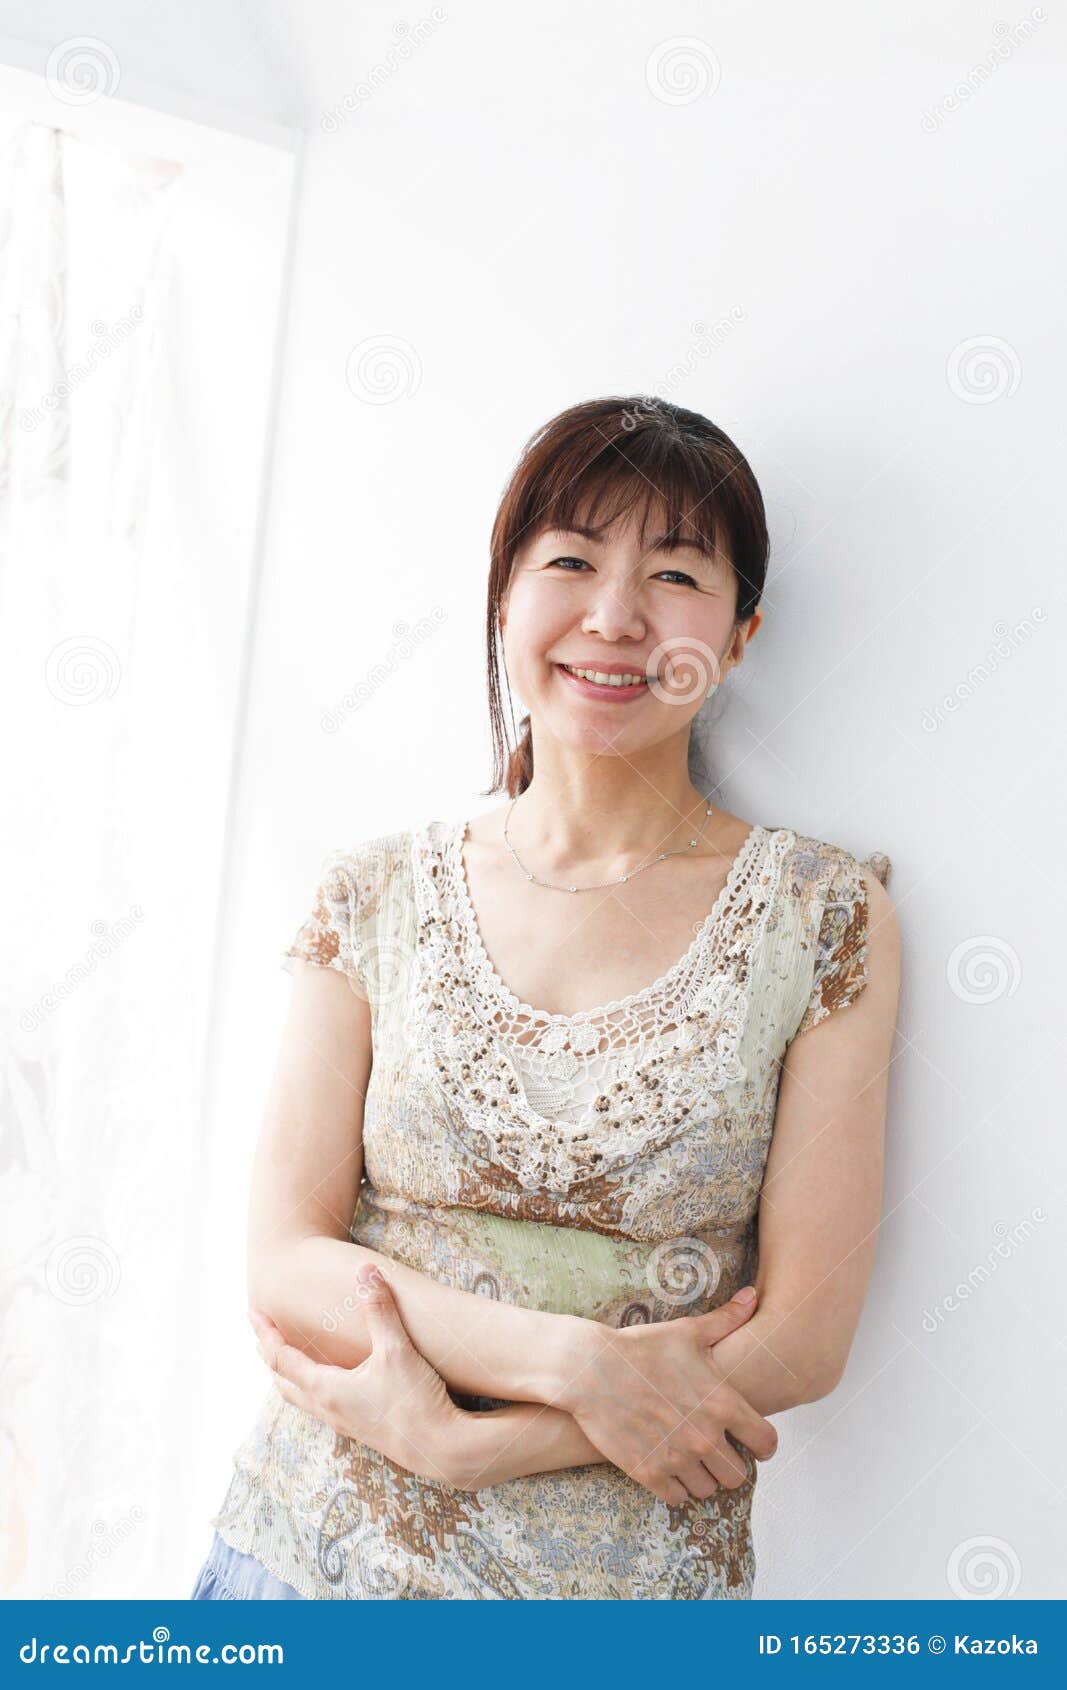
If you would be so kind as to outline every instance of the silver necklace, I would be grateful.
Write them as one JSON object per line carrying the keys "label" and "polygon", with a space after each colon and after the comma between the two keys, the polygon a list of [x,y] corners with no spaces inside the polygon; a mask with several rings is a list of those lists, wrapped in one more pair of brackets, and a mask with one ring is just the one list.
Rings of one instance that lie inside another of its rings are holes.
{"label": "silver necklace", "polygon": [[637,868],[633,869],[611,881],[588,887],[560,886],[541,879],[525,868],[510,842],[508,835],[508,826],[512,810],[517,801],[517,797],[510,802],[505,816],[503,832],[504,843],[516,864],[527,880],[548,888],[576,893],[580,891],[599,889],[622,884],[654,863],[678,854],[683,854],[695,848],[706,829],[707,821],[713,814],[713,807],[705,800],[706,807],[705,816],[697,835],[685,847],[659,854]]}

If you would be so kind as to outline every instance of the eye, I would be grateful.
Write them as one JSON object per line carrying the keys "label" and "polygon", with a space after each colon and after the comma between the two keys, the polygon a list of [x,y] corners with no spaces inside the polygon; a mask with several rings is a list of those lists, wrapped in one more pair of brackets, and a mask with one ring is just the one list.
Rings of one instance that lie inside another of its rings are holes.
{"label": "eye", "polygon": [[694,586],[697,585],[696,581],[689,575],[677,570],[660,571],[660,575],[675,575],[682,581]]}
{"label": "eye", "polygon": [[[570,556],[549,559],[548,567],[557,566],[564,566],[574,564],[584,568],[589,567],[586,560]],[[692,576],[678,570],[669,570],[659,572],[660,577],[674,575],[680,581],[696,587],[697,583]]]}

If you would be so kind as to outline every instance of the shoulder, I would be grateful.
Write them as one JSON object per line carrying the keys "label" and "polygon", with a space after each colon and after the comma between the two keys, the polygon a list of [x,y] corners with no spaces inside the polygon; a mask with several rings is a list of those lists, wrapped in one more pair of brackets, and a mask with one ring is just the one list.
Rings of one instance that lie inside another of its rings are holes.
{"label": "shoulder", "polygon": [[345,901],[353,912],[358,909],[365,913],[375,906],[386,889],[392,884],[404,878],[410,858],[415,829],[402,829],[366,837],[350,844],[335,847],[320,857],[319,886],[330,901]]}
{"label": "shoulder", "polygon": [[782,861],[782,885],[787,892],[799,898],[823,900],[857,892],[862,887],[873,907],[891,908],[891,900],[887,889],[892,867],[891,859],[883,852],[875,851],[861,857],[839,843],[781,828],[786,840]]}
{"label": "shoulder", "polygon": [[457,824],[436,817],[404,828],[367,837],[333,852],[327,860],[330,870],[364,891],[409,884],[415,858],[443,848]]}
{"label": "shoulder", "polygon": [[818,935],[824,944],[848,938],[866,943],[889,963],[900,948],[899,920],[888,888],[892,867],[891,858],[880,850],[861,855],[837,842],[791,832],[783,854],[781,887],[784,896],[797,901],[801,907],[802,923],[810,938]]}

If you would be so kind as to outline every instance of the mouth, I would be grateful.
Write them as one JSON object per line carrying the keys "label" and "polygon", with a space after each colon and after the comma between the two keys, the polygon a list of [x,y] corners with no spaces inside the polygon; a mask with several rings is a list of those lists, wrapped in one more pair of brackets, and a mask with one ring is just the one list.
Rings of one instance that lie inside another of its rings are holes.
{"label": "mouth", "polygon": [[651,678],[632,671],[621,674],[610,674],[589,669],[574,669],[564,663],[555,666],[568,683],[586,696],[616,702],[631,701],[647,691]]}

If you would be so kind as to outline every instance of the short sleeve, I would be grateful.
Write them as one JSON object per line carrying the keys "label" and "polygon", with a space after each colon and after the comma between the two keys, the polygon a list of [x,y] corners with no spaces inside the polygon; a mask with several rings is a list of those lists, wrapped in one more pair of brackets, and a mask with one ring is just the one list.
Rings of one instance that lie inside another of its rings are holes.
{"label": "short sleeve", "polygon": [[361,899],[354,864],[343,852],[327,860],[322,866],[312,900],[310,912],[300,926],[291,944],[282,954],[282,967],[293,972],[293,959],[298,958],[345,973],[359,988],[363,996],[369,996],[367,981],[367,959],[361,931]]}
{"label": "short sleeve", "polygon": [[845,851],[838,851],[831,863],[821,908],[820,924],[815,947],[814,972],[808,1000],[794,1037],[819,1023],[832,1013],[852,1003],[868,982],[867,947],[869,912],[863,870],[866,866],[884,882],[888,875],[888,860],[883,855],[862,864]]}

